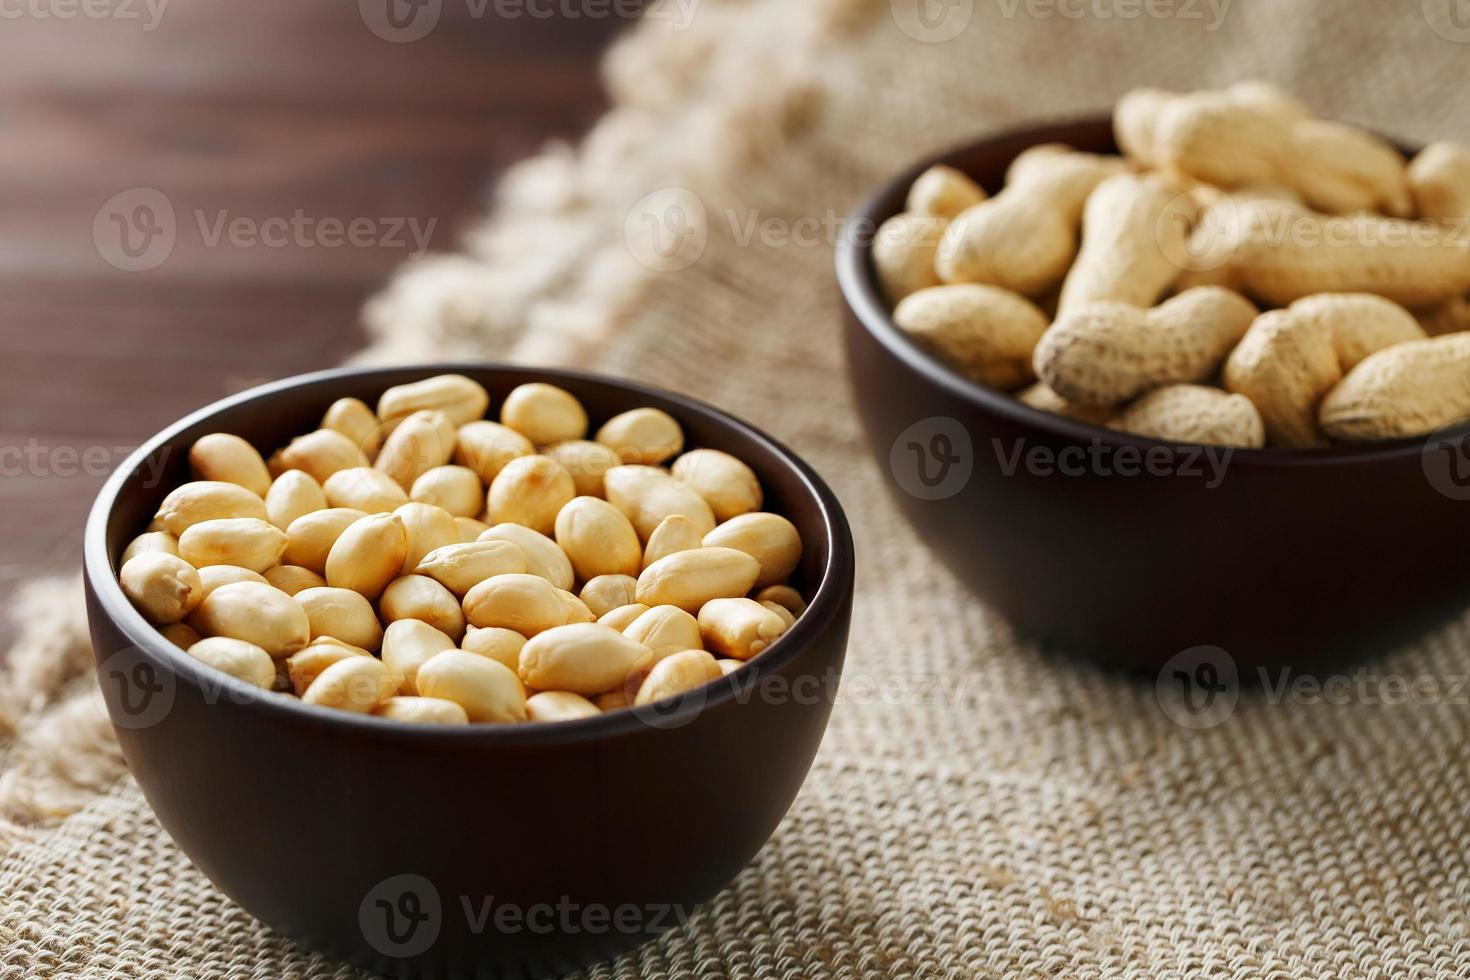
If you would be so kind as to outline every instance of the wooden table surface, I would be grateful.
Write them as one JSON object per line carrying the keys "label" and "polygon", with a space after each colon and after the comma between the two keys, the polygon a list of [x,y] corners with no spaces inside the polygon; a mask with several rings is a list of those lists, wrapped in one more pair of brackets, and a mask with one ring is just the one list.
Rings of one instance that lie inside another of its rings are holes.
{"label": "wooden table surface", "polygon": [[[496,174],[553,138],[575,138],[604,110],[597,55],[628,21],[614,17],[499,17],[496,4],[444,0],[438,25],[419,41],[391,43],[369,30],[363,4],[306,0],[112,0],[107,18],[65,17],[83,7],[69,0],[27,0],[20,18],[0,21],[0,540],[0,602],[35,573],[76,568],[85,514],[106,473],[138,442],[191,409],[264,380],[333,365],[363,343],[358,307],[414,249],[410,228],[427,231],[430,248],[448,251],[486,203]],[[174,212],[172,249],[156,231],[159,195]],[[335,244],[342,228],[357,220],[358,241]],[[0,618],[0,642],[14,635],[8,615]]]}

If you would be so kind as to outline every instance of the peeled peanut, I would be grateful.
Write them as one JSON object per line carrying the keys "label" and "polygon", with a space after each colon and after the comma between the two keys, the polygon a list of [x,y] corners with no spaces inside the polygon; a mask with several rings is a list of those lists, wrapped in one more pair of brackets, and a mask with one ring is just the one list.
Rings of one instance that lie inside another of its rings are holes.
{"label": "peeled peanut", "polygon": [[487,487],[511,459],[534,454],[536,450],[530,440],[512,428],[493,421],[481,420],[462,425],[458,430],[457,441],[453,456],[454,462],[473,470]]}
{"label": "peeled peanut", "polygon": [[190,616],[188,623],[205,636],[226,636],[254,643],[276,659],[281,659],[304,647],[310,640],[310,622],[304,609],[291,597],[269,585],[251,582],[241,582],[220,586],[203,599]]}
{"label": "peeled peanut", "polygon": [[795,617],[799,617],[806,609],[806,602],[796,589],[788,585],[777,584],[765,587],[759,590],[755,595],[756,600],[762,602],[770,601],[781,605],[791,612]]}
{"label": "peeled peanut", "polygon": [[653,703],[702,686],[723,676],[723,672],[712,655],[702,650],[686,650],[671,655],[656,663],[638,689],[634,703],[639,706]]}
{"label": "peeled peanut", "polygon": [[381,421],[362,400],[351,397],[344,397],[334,402],[327,410],[321,424],[321,428],[338,432],[358,447],[368,457],[375,456],[380,446],[383,433]]}
{"label": "peeled peanut", "polygon": [[641,603],[631,603],[616,608],[602,615],[596,622],[600,625],[607,626],[621,632],[651,607]]}
{"label": "peeled peanut", "polygon": [[381,646],[383,631],[371,603],[359,593],[346,589],[331,587],[305,589],[292,596],[307,614],[313,639],[329,636],[369,651],[377,650]]}
{"label": "peeled peanut", "polygon": [[727,658],[717,660],[717,665],[723,675],[728,675],[733,673],[744,665],[744,661]]}
{"label": "peeled peanut", "polygon": [[620,574],[606,574],[593,577],[587,581],[579,595],[582,601],[595,616],[600,617],[617,608],[634,602],[636,590],[636,578],[630,575]]}
{"label": "peeled peanut", "polygon": [[560,596],[560,591],[545,579],[531,574],[502,574],[486,580],[471,588],[463,600],[463,610],[470,624],[480,627],[500,627],[510,629],[529,637],[565,623],[567,610]]}
{"label": "peeled peanut", "polygon": [[567,555],[577,576],[585,581],[603,575],[635,575],[640,571],[642,548],[636,530],[623,512],[603,499],[594,497],[578,497],[565,504],[554,518],[556,542]]}
{"label": "peeled peanut", "polygon": [[802,553],[802,544],[798,531],[789,520],[777,513],[758,512],[735,517],[706,534],[703,540],[704,547],[726,547],[745,552],[755,558],[760,564],[760,574],[754,586],[761,587],[784,582],[799,564]]}
{"label": "peeled peanut", "polygon": [[585,410],[579,401],[564,389],[546,383],[529,383],[517,387],[507,397],[501,408],[501,422],[522,434],[538,447],[583,438],[587,432],[588,420]]}
{"label": "peeled peanut", "polygon": [[134,557],[122,566],[119,577],[124,592],[144,617],[156,624],[165,624],[179,621],[196,607],[203,597],[203,587],[197,570],[182,558],[162,552],[148,552]]}
{"label": "peeled peanut", "polygon": [[457,439],[457,430],[445,414],[435,411],[417,411],[405,417],[386,438],[373,466],[390,477],[406,492],[423,473],[449,462],[454,451]]}
{"label": "peeled peanut", "polygon": [[742,660],[747,660],[761,653],[786,632],[788,624],[782,617],[753,600],[745,598],[713,599],[701,608],[698,620],[705,648],[727,657]]}
{"label": "peeled peanut", "polygon": [[578,496],[605,497],[603,480],[604,475],[608,470],[622,463],[617,453],[603,443],[584,440],[569,440],[547,448],[543,453],[558,462],[572,476]]}
{"label": "peeled peanut", "polygon": [[415,501],[438,506],[456,517],[474,518],[483,512],[485,504],[485,489],[475,471],[467,467],[458,465],[444,465],[428,470],[415,480],[409,496]]}
{"label": "peeled peanut", "polygon": [[417,574],[429,576],[462,598],[473,586],[496,575],[527,572],[527,555],[516,545],[506,540],[486,540],[442,546],[428,553],[413,571]]}
{"label": "peeled peanut", "polygon": [[641,615],[622,631],[624,635],[646,646],[653,652],[655,663],[680,651],[703,648],[699,621],[690,613],[671,605],[654,606]]}
{"label": "peeled peanut", "polygon": [[473,518],[455,517],[455,523],[461,543],[468,543],[477,540],[479,536],[489,529],[490,525]]}
{"label": "peeled peanut", "polygon": [[325,576],[330,586],[351,589],[371,599],[376,599],[391,581],[399,576],[407,551],[407,538],[403,520],[397,514],[374,514],[362,518],[349,525],[332,545],[325,563]]}
{"label": "peeled peanut", "polygon": [[319,637],[286,659],[286,669],[292,689],[298,697],[302,695],[321,672],[338,661],[356,656],[372,657],[368,651],[331,637]]}
{"label": "peeled peanut", "polygon": [[703,536],[690,519],[681,514],[673,514],[661,521],[649,537],[645,547],[641,563],[641,569],[645,569],[656,561],[673,553],[703,547]]}
{"label": "peeled peanut", "polygon": [[411,696],[395,696],[389,698],[374,709],[373,714],[382,718],[419,724],[467,725],[470,720],[465,710],[458,704],[441,698],[430,698]]}
{"label": "peeled peanut", "polygon": [[369,713],[391,696],[398,687],[399,679],[380,661],[374,658],[350,656],[325,668],[315,679],[300,698],[305,703],[357,713]]}
{"label": "peeled peanut", "polygon": [[526,573],[542,577],[557,588],[569,590],[573,586],[575,577],[570,560],[555,541],[543,534],[518,524],[502,524],[491,528],[480,535],[479,541],[507,541],[519,547],[524,554],[527,562]]}
{"label": "peeled peanut", "polygon": [[250,518],[266,521],[268,516],[263,500],[251,491],[233,483],[217,481],[197,481],[182,485],[168,494],[163,501],[156,516],[166,530],[178,538],[193,524],[211,520],[237,518]]}
{"label": "peeled peanut", "polygon": [[412,619],[404,619],[389,623],[383,635],[381,657],[392,673],[401,678],[399,692],[409,696],[417,693],[416,678],[419,668],[436,654],[454,648],[455,642],[450,636],[426,623]]}
{"label": "peeled peanut", "polygon": [[984,190],[970,177],[956,168],[944,165],[935,165],[923,172],[910,187],[905,206],[907,212],[934,215],[951,220],[965,210],[985,200],[987,196]]}
{"label": "peeled peanut", "polygon": [[723,547],[707,547],[694,550],[679,552],[655,562],[642,572],[638,581],[637,598],[639,602],[652,606],[668,604],[678,606],[688,612],[696,612],[708,601],[718,598],[746,596],[760,576],[762,566],[755,558],[745,552]]}
{"label": "peeled peanut", "polygon": [[285,532],[296,519],[309,513],[326,509],[328,505],[325,493],[320,484],[308,474],[300,470],[287,470],[273,481],[265,496],[265,504],[269,521]]}
{"label": "peeled peanut", "polygon": [[245,641],[222,636],[200,639],[187,649],[189,655],[236,678],[263,690],[270,690],[274,685],[277,673],[275,663],[267,652],[254,644]]}
{"label": "peeled peanut", "polygon": [[324,483],[334,473],[343,469],[370,465],[366,454],[358,444],[341,433],[331,429],[321,429],[296,438],[276,455],[277,474],[294,468],[304,471],[319,483]]}
{"label": "peeled peanut", "polygon": [[153,552],[178,555],[178,542],[175,536],[166,531],[152,531],[143,533],[134,538],[124,550],[119,559],[119,566],[124,565],[132,558],[140,554]]}
{"label": "peeled peanut", "polygon": [[406,550],[402,569],[403,575],[412,572],[428,554],[440,548],[458,543],[459,533],[452,515],[442,508],[429,504],[417,502],[409,502],[398,507],[394,512],[402,521],[405,531]]}
{"label": "peeled peanut", "polygon": [[608,501],[624,513],[633,524],[641,540],[646,541],[665,518],[677,514],[687,517],[701,536],[714,528],[716,522],[713,512],[702,496],[661,469],[639,465],[627,465],[613,468],[604,475],[604,483]]}
{"label": "peeled peanut", "polygon": [[391,511],[409,500],[408,495],[396,482],[385,473],[371,467],[354,467],[337,471],[324,482],[323,489],[327,502],[331,507],[356,509],[371,514]]}
{"label": "peeled peanut", "polygon": [[211,565],[198,569],[201,586],[200,599],[222,585],[245,581],[270,584],[269,580],[261,574],[246,568],[229,565]]}
{"label": "peeled peanut", "polygon": [[385,422],[401,419],[419,411],[431,410],[441,412],[456,426],[482,418],[489,406],[489,395],[480,384],[463,375],[445,374],[389,388],[380,397],[377,408],[377,416]]}
{"label": "peeled peanut", "polygon": [[182,622],[177,622],[160,627],[160,632],[163,637],[181,649],[187,651],[189,647],[203,638],[194,628]]}
{"label": "peeled peanut", "polygon": [[632,706],[636,690],[630,695],[624,686],[598,695],[591,700],[599,710],[604,713]]}
{"label": "peeled peanut", "polygon": [[496,661],[459,650],[449,650],[436,655],[418,669],[417,684],[421,695],[451,701],[461,706],[471,722],[507,723],[526,720],[526,696],[524,687],[513,671]]}
{"label": "peeled peanut", "polygon": [[580,695],[564,691],[543,691],[528,698],[526,702],[526,711],[528,720],[534,722],[544,722],[565,721],[597,716],[602,712],[595,704]]}
{"label": "peeled peanut", "polygon": [[266,570],[263,576],[268,583],[289,595],[294,596],[306,589],[326,587],[327,583],[323,576],[309,569],[300,566],[281,564]]}
{"label": "peeled peanut", "polygon": [[619,686],[629,675],[645,670],[654,657],[648,648],[608,627],[593,623],[581,623],[552,628],[530,638],[520,653],[519,670],[520,678],[533,689],[563,691],[586,695],[599,694]]}
{"label": "peeled peanut", "polygon": [[422,575],[405,575],[393,581],[383,591],[378,605],[385,620],[391,622],[407,619],[413,619],[429,624],[457,641],[465,631],[465,618],[458,599],[445,587],[433,579]]}
{"label": "peeled peanut", "polygon": [[948,219],[930,214],[900,213],[885,220],[877,229],[871,247],[872,261],[885,296],[890,303],[896,303],[918,291],[940,285],[941,281],[936,270],[936,260],[939,246],[950,223]]}
{"label": "peeled peanut", "polygon": [[179,556],[197,567],[209,565],[232,565],[260,572],[278,564],[288,544],[288,535],[260,518],[228,518],[201,522],[186,528],[179,538]]}
{"label": "peeled peanut", "polygon": [[518,669],[519,655],[526,642],[526,638],[513,630],[497,627],[476,627],[470,626],[459,648],[468,652],[488,657],[501,663],[513,671]]}
{"label": "peeled peanut", "polygon": [[293,521],[287,529],[287,546],[282,558],[284,563],[300,566],[319,574],[324,573],[330,550],[349,526],[368,516],[365,512],[346,508],[330,508],[310,512]]}
{"label": "peeled peanut", "polygon": [[763,607],[768,609],[780,616],[785,623],[788,630],[794,625],[796,617],[791,611],[784,606],[776,602],[768,600],[759,601]]}
{"label": "peeled peanut", "polygon": [[763,502],[763,493],[760,483],[753,470],[744,462],[729,454],[713,449],[696,449],[682,455],[672,465],[672,476],[692,488],[703,497],[710,506],[717,520],[722,522],[745,513],[759,510]]}
{"label": "peeled peanut", "polygon": [[260,497],[264,497],[271,484],[271,477],[265,462],[258,451],[247,441],[236,435],[224,433],[211,433],[195,441],[188,454],[191,470],[197,480],[233,483],[243,487]]}
{"label": "peeled peanut", "polygon": [[558,595],[563,605],[564,613],[563,624],[584,623],[594,623],[597,618],[586,604],[577,596],[567,590],[558,590]]}
{"label": "peeled peanut", "polygon": [[575,495],[575,485],[570,475],[558,463],[546,456],[532,455],[511,460],[501,471],[489,487],[487,512],[492,522],[520,524],[544,534],[551,534],[558,513]]}
{"label": "peeled peanut", "polygon": [[684,446],[684,435],[681,425],[668,413],[656,408],[642,407],[618,414],[602,425],[595,437],[597,442],[613,450],[621,462],[655,466],[678,454]]}

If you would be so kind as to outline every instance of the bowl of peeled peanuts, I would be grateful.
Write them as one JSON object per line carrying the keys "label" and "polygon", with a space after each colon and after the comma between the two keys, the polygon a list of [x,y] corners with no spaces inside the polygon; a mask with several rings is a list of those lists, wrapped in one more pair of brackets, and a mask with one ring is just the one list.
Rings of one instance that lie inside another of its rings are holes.
{"label": "bowl of peeled peanuts", "polygon": [[1149,670],[1214,649],[1236,667],[1340,662],[1415,636],[1464,604],[1470,576],[1444,543],[1470,529],[1470,445],[1463,425],[1470,403],[1470,149],[1446,142],[1411,150],[1352,124],[1321,118],[1289,93],[1259,81],[1183,94],[1145,88],[1126,95],[1112,114],[992,135],[916,165],[881,188],[854,214],[837,254],[850,369],[868,439],[899,505],[934,552],[1025,637],[1053,649]]}
{"label": "bowl of peeled peanuts", "polygon": [[311,947],[393,975],[543,975],[603,958],[662,933],[725,885],[767,840],[801,785],[826,726],[845,652],[854,577],[851,537],[837,500],[812,470],[783,446],[738,420],[686,398],[622,381],[565,371],[474,365],[328,371],[270,384],[212,404],[148,440],[105,485],[88,524],[84,558],[89,618],[104,697],[131,770],[165,827],[195,863],[248,912]]}

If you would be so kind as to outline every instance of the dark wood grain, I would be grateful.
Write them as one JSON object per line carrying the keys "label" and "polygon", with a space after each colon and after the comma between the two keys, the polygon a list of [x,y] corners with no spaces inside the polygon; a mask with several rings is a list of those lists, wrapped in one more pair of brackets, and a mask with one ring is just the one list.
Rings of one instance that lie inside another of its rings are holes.
{"label": "dark wood grain", "polygon": [[[431,228],[430,247],[446,251],[484,207],[496,174],[553,138],[575,138],[604,110],[597,54],[628,21],[614,17],[497,17],[496,6],[446,0],[436,29],[414,43],[388,43],[367,29],[356,4],[297,0],[172,0],[150,31],[146,2],[112,7],[137,11],[142,19],[22,16],[0,29],[0,542],[0,602],[31,574],[76,567],[83,519],[108,466],[144,437],[193,408],[260,381],[332,365],[364,342],[357,315],[361,303],[413,249],[378,240],[396,219]],[[177,240],[166,261],[148,272],[124,272],[110,265],[94,241],[92,222],[113,195],[139,187],[159,190],[175,208]],[[370,246],[308,247],[323,225],[278,247],[209,239],[198,226],[242,217],[252,226],[299,212],[313,221],[367,219],[380,231]],[[0,625],[0,643],[14,635],[9,621]]]}

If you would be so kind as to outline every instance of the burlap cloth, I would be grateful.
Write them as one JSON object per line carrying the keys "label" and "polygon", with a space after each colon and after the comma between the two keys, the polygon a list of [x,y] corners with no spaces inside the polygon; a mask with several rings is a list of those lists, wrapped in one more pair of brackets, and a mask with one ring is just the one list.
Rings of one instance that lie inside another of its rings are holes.
{"label": "burlap cloth", "polygon": [[[750,867],[686,927],[589,975],[596,977],[774,977],[1469,978],[1470,712],[1458,687],[1470,673],[1467,621],[1370,664],[1371,678],[1442,682],[1440,696],[1400,703],[1370,678],[1330,697],[1246,695],[1224,723],[1198,731],[1172,723],[1152,684],[1050,659],[1022,645],[932,559],[886,500],[858,431],[843,371],[831,260],[832,223],[881,178],[916,156],[1004,124],[1102,107],[1134,83],[1196,88],[1259,75],[1288,85],[1322,109],[1414,139],[1470,136],[1470,104],[1464,100],[1470,33],[1439,0],[1279,2],[1196,2],[936,0],[700,0],[688,29],[676,15],[649,19],[609,55],[608,78],[617,106],[579,150],[551,150],[505,180],[496,213],[459,257],[434,258],[404,272],[368,310],[374,362],[466,355],[584,364],[696,394],[752,419],[806,454],[843,498],[857,537],[861,569],[847,684],[811,778],[782,827]],[[71,582],[34,585],[17,611],[26,628],[4,678],[5,773],[0,779],[0,977],[356,977],[268,932],[216,891],[162,833],[124,768],[95,701],[78,588]],[[648,218],[694,242],[687,252],[649,251]]]}

